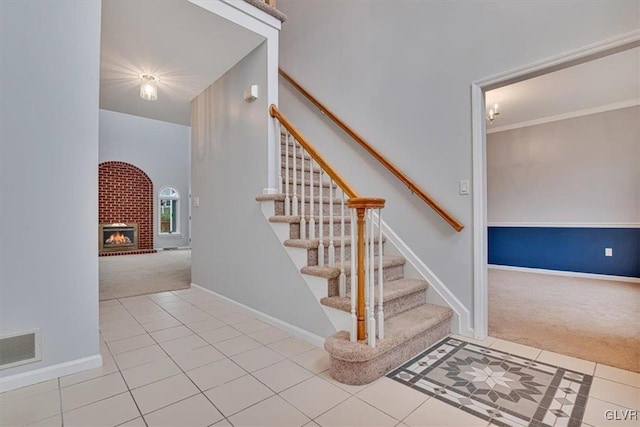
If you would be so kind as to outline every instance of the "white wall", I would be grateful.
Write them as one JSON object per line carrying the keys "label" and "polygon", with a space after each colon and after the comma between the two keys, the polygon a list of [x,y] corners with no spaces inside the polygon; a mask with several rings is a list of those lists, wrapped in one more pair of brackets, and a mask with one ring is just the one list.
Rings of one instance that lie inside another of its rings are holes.
{"label": "white wall", "polygon": [[[267,81],[267,44],[263,43],[193,101],[192,107],[192,195],[200,199],[200,207],[192,207],[192,282],[267,314],[321,336],[332,333],[333,329],[324,312],[267,222],[255,197],[262,192],[267,174],[268,124],[269,120],[267,99],[265,92]],[[258,84],[261,96],[254,103],[243,102],[243,90],[252,84]]]}
{"label": "white wall", "polygon": [[636,106],[507,131],[488,134],[487,143],[488,222],[496,223],[640,223],[640,106]]}
{"label": "white wall", "polygon": [[[100,110],[99,162],[112,161],[123,161],[137,166],[147,174],[153,183],[154,202],[153,227],[154,236],[153,241],[156,248],[189,246],[189,226],[188,222],[189,208],[189,161],[190,127],[106,110]],[[174,187],[180,193],[179,221],[179,234],[158,234],[159,216],[159,191],[166,186]]]}
{"label": "white wall", "polygon": [[458,195],[458,180],[472,179],[471,98],[470,84],[474,81],[640,28],[639,2],[635,1],[603,2],[540,2],[528,1],[420,2],[316,0],[278,0],[278,6],[288,17],[281,33],[280,66],[349,124],[467,226],[461,233],[456,233],[389,173],[285,84],[281,85],[280,108],[355,187],[364,196],[386,197],[385,220],[469,310],[473,308],[472,263],[472,197]]}
{"label": "white wall", "polygon": [[[0,371],[0,385],[6,385],[14,375],[91,356],[99,363],[97,221],[98,101],[100,36],[100,2],[69,2],[1,1],[0,6],[0,151],[0,218],[0,336],[41,327],[43,340],[43,361]],[[57,373],[50,369],[40,380]]]}

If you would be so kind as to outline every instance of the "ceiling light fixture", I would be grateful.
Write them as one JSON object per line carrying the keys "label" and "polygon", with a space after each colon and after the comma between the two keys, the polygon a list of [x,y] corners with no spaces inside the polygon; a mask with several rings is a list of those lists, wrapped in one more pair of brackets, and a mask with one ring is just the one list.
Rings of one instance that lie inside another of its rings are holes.
{"label": "ceiling light fixture", "polygon": [[496,102],[493,106],[493,108],[489,109],[488,114],[486,117],[490,124],[493,123],[493,122],[500,113],[498,109],[499,105]]}
{"label": "ceiling light fixture", "polygon": [[153,75],[149,74],[143,74],[139,76],[141,80],[140,93],[140,97],[145,100],[152,101],[156,101],[158,97],[158,93],[157,89],[159,78]]}

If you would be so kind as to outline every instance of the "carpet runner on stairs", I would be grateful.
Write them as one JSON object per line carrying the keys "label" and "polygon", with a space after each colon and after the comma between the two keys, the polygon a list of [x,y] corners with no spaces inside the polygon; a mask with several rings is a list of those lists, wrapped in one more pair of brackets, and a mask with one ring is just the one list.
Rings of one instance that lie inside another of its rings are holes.
{"label": "carpet runner on stairs", "polygon": [[[359,385],[368,383],[382,376],[448,335],[450,331],[450,321],[453,311],[449,308],[426,303],[429,283],[421,279],[404,278],[405,257],[386,255],[384,247],[389,244],[383,237],[383,303],[385,322],[385,338],[377,341],[375,348],[363,342],[351,342],[348,331],[340,331],[328,337],[325,342],[325,348],[331,356],[330,375],[337,380],[346,384]],[[339,280],[341,261],[340,246],[341,199],[336,197],[335,185],[323,181],[323,239],[326,265],[318,265],[318,251],[320,239],[300,239],[300,216],[285,215],[285,195],[260,195],[255,200],[274,203],[275,215],[268,219],[272,223],[289,223],[289,239],[284,242],[284,246],[307,249],[307,265],[300,270],[302,274],[319,277],[327,280],[327,293],[319,302],[324,305],[343,312],[349,317],[351,308],[350,292],[351,258],[351,220],[348,208],[344,208],[345,238],[345,260],[344,271],[346,275],[347,293],[345,297],[339,297]],[[298,212],[302,212],[302,203],[304,203],[306,224],[305,236],[309,235],[309,221],[312,217],[317,225],[320,220],[320,208],[317,183],[321,171],[316,165],[310,173],[310,157],[304,154],[290,142],[287,151],[284,138],[281,142],[283,191],[287,188],[286,176],[288,176],[289,197],[293,197],[294,155],[295,150],[295,173],[299,180],[295,190],[299,200]],[[331,187],[333,196],[335,267],[328,267],[329,205],[329,191]],[[313,212],[310,212],[311,204],[309,179],[312,175],[316,183],[313,201]],[[374,272],[377,284],[378,270],[378,243],[376,238]],[[303,158],[304,162],[304,187],[300,185]],[[378,300],[378,288],[376,284],[375,308],[377,314]]]}

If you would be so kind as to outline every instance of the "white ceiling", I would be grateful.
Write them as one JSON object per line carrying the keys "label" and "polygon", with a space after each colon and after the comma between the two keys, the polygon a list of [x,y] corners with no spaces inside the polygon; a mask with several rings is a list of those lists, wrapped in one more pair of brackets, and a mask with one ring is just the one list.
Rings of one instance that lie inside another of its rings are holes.
{"label": "white ceiling", "polygon": [[489,131],[514,124],[531,121],[632,100],[640,99],[640,48],[635,48],[527,80],[490,91],[486,93],[487,111],[497,102],[499,106],[500,114],[493,124],[486,126]]}
{"label": "white ceiling", "polygon": [[[186,125],[190,125],[190,102],[194,98],[261,43],[264,38],[185,0],[144,1],[128,0],[102,0],[100,108],[155,119]],[[148,72],[159,77],[157,102],[144,101],[139,96],[140,79],[138,75]]]}

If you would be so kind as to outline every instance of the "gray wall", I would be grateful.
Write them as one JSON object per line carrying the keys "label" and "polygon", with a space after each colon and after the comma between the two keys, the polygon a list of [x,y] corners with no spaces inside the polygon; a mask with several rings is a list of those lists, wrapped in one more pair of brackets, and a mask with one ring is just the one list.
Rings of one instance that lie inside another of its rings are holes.
{"label": "gray wall", "polygon": [[488,222],[529,223],[533,222],[568,223],[640,223],[640,106],[632,107],[517,129],[489,134],[487,140]]}
{"label": "gray wall", "polygon": [[0,336],[34,328],[42,328],[43,360],[37,363],[0,371],[2,377],[99,354],[98,322],[97,193],[99,57],[100,47],[100,2],[64,2],[2,1],[0,5],[0,199],[0,219]]}
{"label": "gray wall", "polygon": [[280,65],[363,136],[467,226],[460,234],[455,232],[381,166],[284,83],[280,87],[280,107],[295,124],[363,195],[386,197],[385,219],[394,230],[433,271],[467,308],[473,310],[472,261],[472,198],[458,195],[458,179],[472,179],[471,82],[640,28],[639,2],[635,1],[594,2],[491,1],[457,2],[422,2],[311,0],[278,0],[278,6],[288,17],[281,33]]}
{"label": "gray wall", "polygon": [[[189,226],[188,222],[189,208],[189,161],[190,127],[106,110],[100,110],[99,162],[112,161],[123,161],[137,166],[147,174],[153,183],[154,201],[153,227],[154,235],[154,248],[189,246]],[[159,211],[159,191],[166,186],[174,187],[180,193],[179,234],[158,235]]]}
{"label": "gray wall", "polygon": [[[267,174],[268,108],[266,96],[267,70],[267,50],[264,42],[194,100],[192,106],[192,195],[200,198],[200,206],[192,209],[192,282],[277,318],[322,336],[329,334],[334,330],[322,309],[288,256],[261,211],[261,206],[254,198],[262,192]],[[243,102],[243,90],[252,84],[258,84],[261,95],[254,103]]]}

